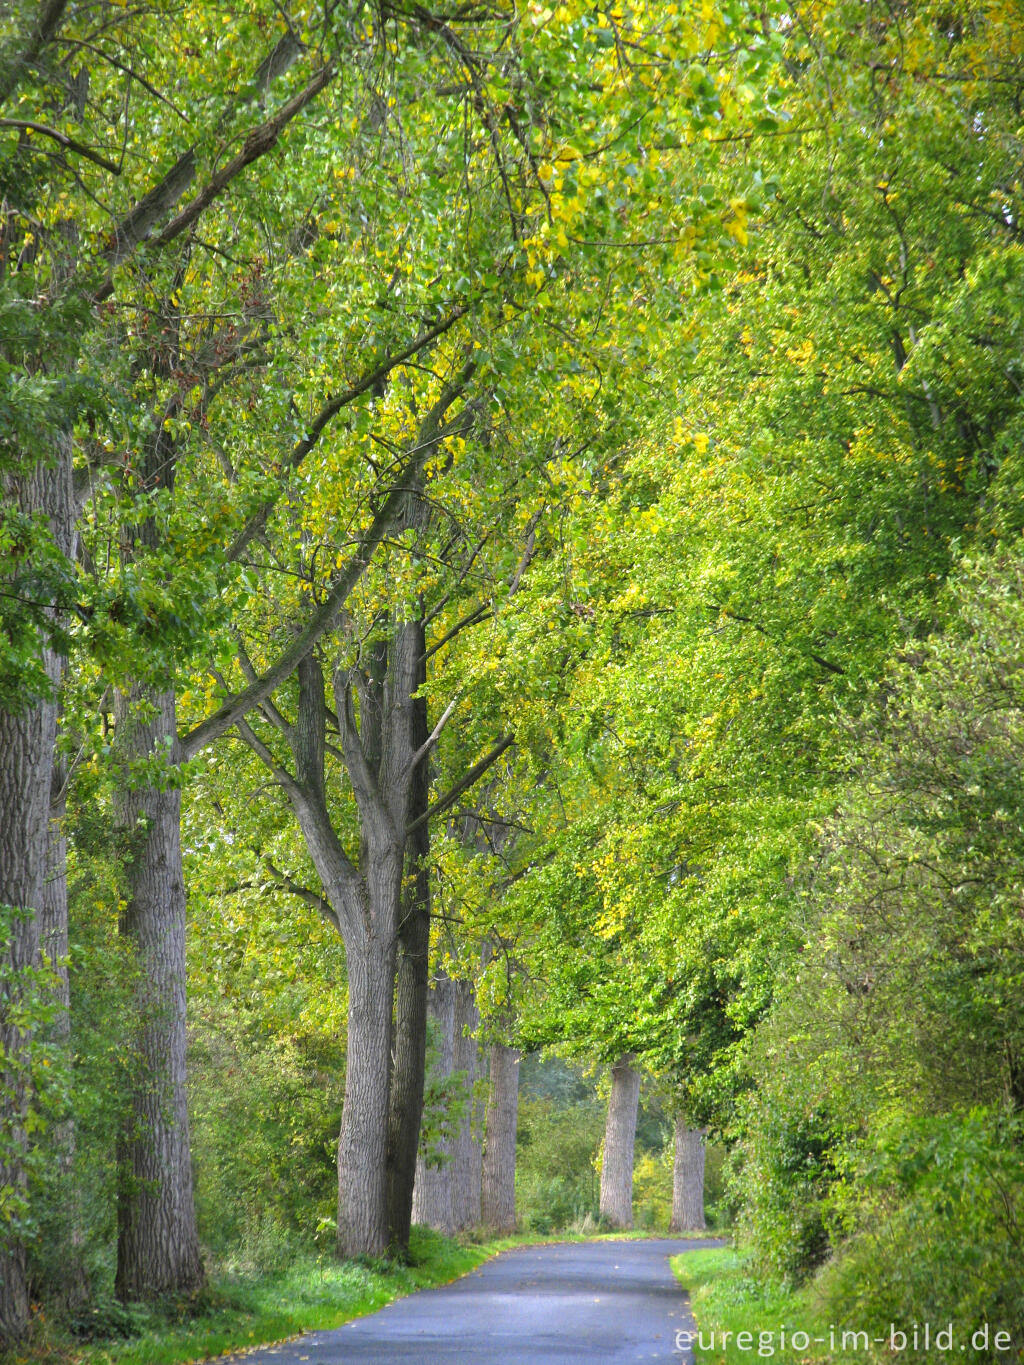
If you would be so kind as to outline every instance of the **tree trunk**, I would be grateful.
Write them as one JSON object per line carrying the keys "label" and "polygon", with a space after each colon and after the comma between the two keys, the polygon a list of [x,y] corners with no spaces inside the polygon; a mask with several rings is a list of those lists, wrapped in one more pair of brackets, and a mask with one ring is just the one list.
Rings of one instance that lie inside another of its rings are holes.
{"label": "tree trunk", "polygon": [[[0,941],[0,1054],[5,1060],[0,1073],[0,1188],[14,1219],[0,1235],[0,1350],[16,1345],[27,1334],[29,1319],[25,1251],[18,1226],[28,1195],[26,1164],[29,1143],[25,1123],[30,1101],[31,1031],[16,1020],[25,993],[33,991],[32,973],[40,964],[40,913],[43,906],[57,709],[56,696],[62,660],[51,648],[42,647],[41,661],[52,692],[42,699],[27,696],[23,710],[0,710],[0,905],[14,908],[8,936]],[[42,512],[49,516],[51,536],[60,552],[71,556],[75,517],[72,484],[72,449],[70,436],[58,440],[54,461],[21,477],[4,479],[3,497],[26,513]]]}
{"label": "tree trunk", "polygon": [[490,1049],[490,1083],[486,1117],[486,1138],[483,1158],[481,1206],[482,1225],[496,1232],[507,1233],[515,1230],[515,1167],[518,1097],[519,1055],[516,1049],[493,1043]]}
{"label": "tree trunk", "polygon": [[[429,975],[430,904],[430,823],[425,819],[408,837],[406,849],[408,891],[404,896],[398,934],[394,1059],[390,1098],[388,1165],[388,1220],[390,1247],[400,1254],[408,1252],[424,1094]],[[418,765],[412,777],[409,802],[409,821],[425,816],[429,802],[430,770],[427,759]],[[412,705],[412,747],[417,751],[429,735],[426,697],[416,696]],[[422,622],[417,620],[420,685],[425,679],[425,643]]]}
{"label": "tree trunk", "polygon": [[387,1189],[387,1163],[392,1013],[395,977],[395,940],[390,934],[385,939],[371,933],[361,944],[347,947],[349,995],[348,1012],[348,1045],[345,1090],[338,1150],[338,1250],[341,1257],[383,1256],[388,1248]]}
{"label": "tree trunk", "polygon": [[629,1229],[633,1226],[632,1203],[632,1188],[635,1134],[638,1110],[640,1076],[633,1066],[634,1054],[626,1054],[612,1067],[612,1082],[606,1126],[599,1206],[601,1216],[614,1228]]}
{"label": "tree trunk", "polygon": [[[434,1160],[425,1160],[422,1150],[417,1157],[413,1217],[415,1222],[449,1235],[455,1230],[453,1202],[452,1138],[445,1136],[431,1144],[434,1150],[432,1155],[440,1158],[440,1165]],[[449,1085],[454,1068],[455,983],[443,972],[429,991],[428,1012],[434,1024],[433,1032],[437,1045],[437,1052],[430,1071],[431,1081]]]}
{"label": "tree trunk", "polygon": [[[430,925],[428,908],[410,902],[405,910],[399,932],[396,995],[394,1059],[390,1101],[388,1175],[388,1215],[390,1246],[401,1254],[408,1251],[423,1104],[427,1025],[428,963]],[[429,880],[429,871],[422,874],[424,880]]]}
{"label": "tree trunk", "polygon": [[705,1228],[704,1197],[705,1130],[690,1129],[683,1114],[677,1114],[675,1120],[673,1179],[673,1200],[670,1230],[676,1232]]}
{"label": "tree trunk", "polygon": [[30,1101],[31,1032],[15,1021],[23,1000],[32,991],[31,974],[39,961],[40,939],[39,909],[42,905],[46,850],[46,827],[56,708],[43,702],[16,716],[0,711],[0,833],[3,840],[0,862],[0,905],[14,907],[14,913],[5,912],[0,943],[0,1055],[4,1059],[0,1074],[0,1190],[14,1220],[0,1228],[0,1350],[14,1347],[27,1335],[29,1308],[25,1251],[18,1224],[27,1211],[28,1186],[26,1166],[28,1139],[25,1123]]}
{"label": "tree trunk", "polygon": [[[41,921],[41,943],[43,955],[56,979],[55,991],[57,1012],[49,1031],[70,1068],[70,1036],[71,1030],[68,956],[69,942],[67,868],[67,839],[65,827],[67,767],[62,763],[55,766],[48,837],[47,866]],[[82,1308],[89,1300],[90,1288],[84,1261],[84,1238],[81,1196],[75,1176],[76,1134],[74,1117],[68,1114],[55,1125],[52,1137],[54,1180],[60,1202],[59,1221],[59,1262],[63,1266],[60,1294],[63,1309],[71,1313]]]}
{"label": "tree trunk", "polygon": [[456,1072],[464,1073],[465,1103],[463,1114],[455,1139],[452,1167],[453,1219],[456,1230],[474,1228],[481,1223],[482,1139],[483,1122],[482,1100],[477,1098],[475,1087],[479,1068],[479,1052],[476,1035],[479,1024],[479,1012],[476,1006],[474,984],[470,981],[458,981],[456,985],[454,1031],[454,1067]]}
{"label": "tree trunk", "polygon": [[[186,997],[185,958],[186,904],[180,838],[180,788],[173,784],[178,754],[173,691],[150,692],[140,688],[117,698],[117,741],[126,781],[116,800],[117,823],[127,832],[130,848],[127,870],[129,892],[120,927],[136,956],[135,1014],[137,1055],[132,1064],[130,1117],[119,1146],[119,1190],[116,1292],[121,1299],[149,1298],[170,1292],[191,1292],[204,1282],[195,1215],[186,1094]],[[143,760],[166,763],[167,786],[133,786],[129,764]]]}

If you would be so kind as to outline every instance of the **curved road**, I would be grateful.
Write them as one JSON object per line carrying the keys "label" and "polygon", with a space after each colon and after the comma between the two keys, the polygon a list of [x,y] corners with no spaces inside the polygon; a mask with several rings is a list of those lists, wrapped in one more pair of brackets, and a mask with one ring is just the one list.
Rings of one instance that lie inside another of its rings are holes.
{"label": "curved road", "polygon": [[721,1241],[661,1239],[523,1247],[501,1254],[450,1285],[409,1295],[379,1311],[334,1330],[311,1333],[287,1343],[246,1353],[246,1365],[348,1365],[357,1362],[380,1365],[402,1362],[429,1365],[576,1365],[583,1361],[627,1365],[637,1362],[691,1362],[691,1351],[676,1348],[676,1332],[693,1326],[685,1298],[670,1270],[669,1256]]}

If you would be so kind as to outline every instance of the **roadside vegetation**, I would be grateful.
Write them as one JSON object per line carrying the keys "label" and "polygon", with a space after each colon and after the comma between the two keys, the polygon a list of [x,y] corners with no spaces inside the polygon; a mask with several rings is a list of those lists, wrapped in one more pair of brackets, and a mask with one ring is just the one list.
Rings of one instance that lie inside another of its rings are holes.
{"label": "roadside vegetation", "polygon": [[291,1246],[279,1265],[224,1266],[212,1273],[202,1290],[186,1299],[171,1297],[149,1304],[125,1305],[112,1298],[91,1304],[88,1313],[64,1323],[41,1324],[31,1349],[14,1357],[18,1360],[76,1365],[176,1365],[283,1340],[304,1332],[332,1328],[373,1311],[414,1290],[443,1284],[469,1271],[500,1250],[517,1244],[518,1239],[501,1239],[472,1245],[453,1241],[427,1229],[415,1229],[407,1262],[340,1263],[332,1255]]}
{"label": "roadside vegetation", "polygon": [[[730,1248],[694,1251],[672,1259],[673,1270],[680,1285],[688,1292],[693,1320],[693,1352],[698,1365],[740,1365],[753,1359],[773,1359],[781,1365],[831,1365],[835,1360],[866,1361],[867,1355],[832,1351],[830,1341],[831,1326],[811,1293],[769,1286],[753,1277],[744,1258]],[[791,1344],[794,1333],[807,1333],[808,1342],[798,1335],[796,1348]]]}

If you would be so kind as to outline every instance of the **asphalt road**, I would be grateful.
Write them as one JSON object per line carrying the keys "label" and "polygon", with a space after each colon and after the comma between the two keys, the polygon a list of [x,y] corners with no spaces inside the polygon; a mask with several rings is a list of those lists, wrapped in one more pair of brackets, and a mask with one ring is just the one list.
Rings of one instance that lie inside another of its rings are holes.
{"label": "asphalt road", "polygon": [[690,1249],[722,1243],[673,1239],[552,1245],[520,1248],[502,1254],[448,1286],[414,1293],[371,1315],[332,1330],[307,1334],[293,1341],[246,1354],[245,1365],[348,1365],[352,1363],[438,1365],[576,1365],[584,1361],[612,1365],[692,1361],[690,1351],[676,1348],[676,1332],[692,1327],[685,1297],[671,1273],[668,1257]]}

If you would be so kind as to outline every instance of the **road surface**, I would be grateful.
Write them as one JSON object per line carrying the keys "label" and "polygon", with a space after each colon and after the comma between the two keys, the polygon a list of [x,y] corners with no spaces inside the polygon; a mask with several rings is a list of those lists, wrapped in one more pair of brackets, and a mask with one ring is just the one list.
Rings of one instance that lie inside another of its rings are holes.
{"label": "road surface", "polygon": [[577,1365],[584,1361],[602,1365],[632,1365],[636,1362],[691,1362],[691,1352],[676,1347],[676,1333],[692,1326],[685,1297],[671,1273],[669,1257],[690,1249],[722,1243],[676,1239],[526,1246],[499,1255],[450,1285],[409,1295],[376,1312],[334,1330],[309,1333],[293,1341],[245,1353],[245,1365],[398,1365]]}

